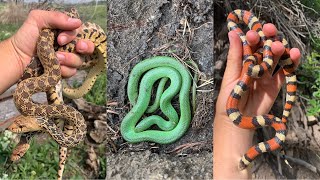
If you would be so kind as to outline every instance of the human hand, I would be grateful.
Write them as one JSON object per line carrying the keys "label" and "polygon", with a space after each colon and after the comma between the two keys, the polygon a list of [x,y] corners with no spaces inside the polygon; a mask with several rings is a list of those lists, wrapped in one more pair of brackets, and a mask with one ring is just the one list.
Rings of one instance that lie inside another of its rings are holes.
{"label": "human hand", "polygon": [[[65,31],[60,33],[57,40],[59,45],[64,45],[68,43],[73,40],[76,36],[81,27],[81,20],[72,18],[70,18],[66,15],[60,12],[52,11],[36,10],[32,10],[29,14],[26,20],[22,26],[15,35],[10,38],[11,43],[14,48],[15,56],[18,63],[20,65],[21,73],[22,74],[26,66],[30,63],[31,59],[36,53],[36,43],[38,39],[40,31],[45,28],[61,29]],[[76,72],[76,68],[80,66],[82,62],[79,55],[73,53],[61,52],[57,52],[57,56],[59,61],[61,65],[61,73],[63,77],[69,77],[73,76]],[[91,41],[85,40],[79,40],[76,45],[76,52],[83,54],[91,54],[94,50],[94,45]]]}
{"label": "human hand", "polygon": [[[240,77],[242,68],[242,52],[243,50],[242,43],[237,33],[232,31],[228,33],[230,44],[227,61],[227,66],[224,75],[219,95],[217,100],[214,124],[214,178],[220,178],[245,179],[250,178],[250,173],[247,169],[239,171],[238,166],[241,158],[251,146],[254,131],[240,128],[234,125],[226,113],[226,104],[231,92],[238,81]],[[273,77],[268,71],[259,79],[254,79],[249,85],[248,89],[239,102],[239,109],[241,113],[247,116],[253,116],[267,114],[270,110],[277,96],[285,78],[281,68]],[[285,49],[281,42],[272,42],[271,50],[275,61],[273,70],[280,57],[283,53]],[[257,45],[260,39],[258,34],[254,31],[248,31],[246,35],[247,40],[253,52],[257,49]],[[263,32],[267,37],[271,37],[277,35],[277,28],[272,24],[265,24],[263,27]],[[300,51],[296,48],[292,48],[290,51],[290,56],[296,67],[298,66],[300,57]]]}
{"label": "human hand", "polygon": [[[285,78],[283,71],[279,70],[273,77],[268,71],[260,78],[256,79],[249,85],[247,93],[242,97],[239,103],[239,108],[241,112],[245,115],[249,116],[253,116],[267,114],[270,110],[278,94],[281,87],[284,82]],[[223,79],[217,104],[217,113],[226,115],[225,105],[230,94],[232,90],[238,81],[240,77],[242,68],[242,44],[239,37],[234,31],[229,32],[230,47],[228,55],[227,65]],[[281,42],[277,41],[272,43],[271,49],[274,57],[274,61],[273,68],[274,69],[285,49]],[[257,45],[259,42],[259,34],[255,31],[251,30],[246,33],[247,40],[253,52],[257,49]],[[263,27],[263,32],[267,37],[271,37],[277,35],[277,31],[276,27],[272,24],[265,24]],[[290,51],[290,57],[294,63],[296,68],[298,66],[300,58],[300,51],[296,48],[292,48]]]}

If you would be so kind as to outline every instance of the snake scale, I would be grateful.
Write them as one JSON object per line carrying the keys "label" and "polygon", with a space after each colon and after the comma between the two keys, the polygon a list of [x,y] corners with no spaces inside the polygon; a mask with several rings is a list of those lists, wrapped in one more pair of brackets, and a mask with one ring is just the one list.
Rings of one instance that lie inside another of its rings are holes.
{"label": "snake scale", "polygon": [[[183,65],[174,58],[162,56],[156,56],[142,61],[135,66],[132,70],[129,77],[127,91],[128,97],[130,102],[133,107],[124,118],[121,124],[121,133],[124,139],[129,142],[134,143],[145,141],[156,142],[156,143],[165,144],[171,143],[182,137],[187,130],[191,120],[190,99],[191,77],[189,72],[184,65]],[[177,93],[179,95],[180,119],[177,112],[172,105],[171,101]],[[153,85],[158,81],[159,82],[154,103],[148,107],[151,100],[151,93]],[[148,114],[155,112],[160,107],[162,113],[170,120],[166,120],[162,117],[158,115],[151,115],[143,119],[141,119],[145,112]],[[170,79],[170,83],[169,87],[165,88],[166,82]],[[155,125],[159,128],[158,129],[150,128]]]}
{"label": "snake scale", "polygon": [[[55,50],[70,52],[75,52],[75,46],[78,40],[85,39],[92,41],[95,45],[95,49],[93,55],[86,55],[82,58],[85,60],[81,68],[84,69],[91,68],[85,80],[81,86],[75,89],[71,88],[65,83],[63,89],[64,95],[70,98],[77,98],[81,97],[91,89],[95,82],[98,75],[105,73],[106,67],[106,35],[101,27],[93,23],[87,22],[82,25],[82,29],[74,40],[65,46],[60,47],[56,46],[55,40],[57,36],[57,30],[45,29],[41,31],[39,39],[37,43],[37,56],[26,69],[14,95],[14,99],[18,110],[23,114],[17,117],[15,121],[8,129],[14,132],[21,133],[26,133],[22,138],[12,155],[11,160],[17,160],[28,150],[31,137],[39,131],[46,130],[60,146],[60,157],[58,175],[58,179],[61,179],[67,154],[67,147],[71,147],[75,146],[82,141],[86,132],[86,125],[83,117],[78,111],[71,107],[63,104],[62,100],[55,91],[55,85],[61,80],[60,67],[55,54]],[[49,105],[44,105],[32,102],[31,95],[37,92],[46,92]],[[80,18],[75,8],[72,8],[68,11],[63,12],[72,18]],[[55,125],[60,122],[56,120],[65,120],[64,132]]]}
{"label": "snake scale", "polygon": [[[262,142],[250,148],[247,152],[241,159],[239,165],[239,169],[244,169],[259,155],[265,152],[276,150],[281,147],[285,140],[286,131],[286,124],[292,107],[296,97],[297,83],[296,76],[294,70],[294,64],[290,58],[288,42],[283,37],[279,36],[272,38],[267,38],[262,31],[262,26],[258,19],[251,12],[242,10],[235,10],[228,15],[227,20],[229,31],[235,31],[239,35],[243,45],[243,66],[240,78],[229,96],[226,107],[227,114],[234,124],[242,128],[249,129],[254,129],[266,126],[271,126],[276,132],[275,137],[265,142]],[[273,60],[273,55],[271,51],[271,43],[276,40],[281,41],[285,48],[285,52],[281,57],[278,64],[282,67],[286,80],[286,100],[283,112],[282,119],[270,114],[253,116],[246,116],[241,113],[238,107],[239,101],[249,88],[252,79],[262,77],[266,71],[271,72],[274,61]],[[260,47],[264,47],[261,50],[253,53],[246,39],[246,36],[238,26],[239,23],[246,23],[251,30],[255,30],[260,36]],[[260,51],[262,51],[262,56]]]}

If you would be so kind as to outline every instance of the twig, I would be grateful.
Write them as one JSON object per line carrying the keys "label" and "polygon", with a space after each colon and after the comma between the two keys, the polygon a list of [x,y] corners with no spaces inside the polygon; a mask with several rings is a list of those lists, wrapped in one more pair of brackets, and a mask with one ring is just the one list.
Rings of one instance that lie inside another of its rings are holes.
{"label": "twig", "polygon": [[294,163],[304,167],[315,173],[319,174],[319,170],[316,167],[309,163],[303,160],[289,156],[285,155],[282,155],[282,158],[284,158]]}
{"label": "twig", "polygon": [[178,154],[179,153],[184,150],[192,147],[199,146],[207,142],[196,142],[194,143],[187,143],[179,146],[170,151],[166,152],[168,153],[172,153],[174,152]]}

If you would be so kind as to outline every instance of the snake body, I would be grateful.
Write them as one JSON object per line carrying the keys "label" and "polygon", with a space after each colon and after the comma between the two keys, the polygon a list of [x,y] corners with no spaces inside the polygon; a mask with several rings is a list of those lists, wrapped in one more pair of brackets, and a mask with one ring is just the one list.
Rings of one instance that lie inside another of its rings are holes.
{"label": "snake body", "polygon": [[[18,84],[13,96],[15,105],[20,113],[25,116],[36,117],[37,123],[40,127],[46,130],[61,146],[70,147],[77,145],[83,139],[86,132],[86,125],[82,114],[72,107],[62,104],[57,104],[45,105],[33,102],[32,95],[39,92],[47,92],[50,88],[54,88],[57,83],[61,80],[60,66],[54,50],[54,40],[57,33],[50,29],[44,29],[40,32],[40,36],[37,43],[37,55],[44,69],[44,73],[38,77],[34,77],[24,80]],[[52,120],[54,118],[67,120],[74,125],[74,132],[71,136],[66,136],[61,129],[57,128],[55,124]]]}
{"label": "snake body", "polygon": [[[80,120],[80,122],[75,119],[70,119],[62,114],[71,109],[69,108],[57,115],[49,116],[45,118],[46,113],[42,114],[37,113],[30,116],[30,111],[17,117],[14,124],[7,129],[19,133],[26,132],[13,152],[11,159],[14,161],[20,158],[29,148],[30,139],[36,134],[44,129],[59,143],[60,147],[58,179],[61,179],[63,174],[64,166],[67,156],[67,147],[74,146],[81,141],[86,132],[85,127],[84,120],[81,114],[76,111],[69,111],[69,113]],[[82,31],[78,33],[76,38],[71,42],[61,47],[54,46],[54,50],[70,52],[75,52],[75,46],[78,40],[83,39],[87,39],[93,42],[95,46],[95,49],[93,55],[84,55],[83,58],[85,60],[82,65],[81,69],[86,69],[91,68],[84,82],[79,88],[73,89],[65,84],[63,91],[66,96],[70,98],[77,98],[81,97],[91,89],[95,82],[97,76],[105,72],[106,68],[106,35],[101,27],[93,23],[87,22],[82,25]],[[59,78],[57,65],[55,61],[54,69],[50,69],[51,64],[42,64],[43,60],[34,57],[30,65],[27,67],[21,80],[25,86],[19,84],[20,92],[22,87],[22,91],[25,91],[26,84],[31,83],[30,81],[35,80],[42,81],[38,77],[48,78],[48,82],[51,80],[52,85],[46,89],[48,103],[51,104],[46,110],[44,106],[33,107],[31,111],[35,112],[41,110],[53,113],[50,108],[55,108],[64,107],[62,97],[57,94],[53,85],[52,79],[57,79]],[[47,55],[49,61],[56,60],[52,50],[52,45],[56,36],[56,30],[46,29],[40,36],[37,46],[38,55],[43,52],[42,59],[44,59]],[[64,13],[73,18],[80,18],[75,8],[73,8],[68,11],[64,11]],[[19,100],[17,106],[27,102],[30,106],[30,99],[24,100],[21,94],[18,93],[14,96]],[[66,120],[63,127],[64,132],[60,131],[62,129],[60,116],[64,116],[62,119]],[[55,123],[50,119],[54,117],[55,119]],[[29,78],[28,82],[23,82],[23,81]],[[23,92],[24,93],[32,94],[32,92]],[[57,123],[60,129],[55,126]],[[20,108],[20,110],[25,110],[25,108]],[[45,40],[49,41],[46,44]],[[65,139],[66,136],[70,139]],[[74,135],[76,139],[72,138]]]}
{"label": "snake body", "polygon": [[[124,139],[130,142],[135,143],[144,141],[148,141],[164,144],[171,143],[182,137],[188,128],[191,120],[190,102],[189,98],[190,96],[191,78],[189,72],[182,64],[173,58],[162,56],[157,56],[142,61],[135,66],[132,70],[129,77],[127,91],[128,97],[130,102],[133,106],[129,113],[124,118],[121,124],[121,133]],[[148,107],[151,99],[151,93],[153,84],[160,79],[154,104]],[[169,119],[168,121],[158,115],[152,115],[143,119],[140,121],[144,113],[152,113],[159,108],[159,106],[164,115]],[[180,119],[177,112],[172,105],[171,101],[176,94],[179,94],[180,114]],[[170,83],[169,87],[165,89],[165,84],[170,78]],[[150,129],[154,124],[160,129]],[[138,85],[141,79],[140,86]]]}
{"label": "snake body", "polygon": [[[242,128],[249,129],[254,129],[266,126],[272,126],[276,132],[275,137],[265,142],[262,142],[250,148],[247,152],[241,159],[239,165],[239,169],[244,169],[259,155],[265,152],[272,151],[279,148],[285,142],[286,128],[286,124],[291,109],[296,97],[297,82],[295,73],[294,72],[294,65],[290,57],[288,44],[286,40],[280,36],[278,36],[272,39],[267,39],[262,30],[262,26],[258,19],[249,11],[239,10],[235,10],[228,15],[227,19],[229,31],[235,31],[239,35],[243,45],[243,68],[239,80],[232,91],[228,99],[226,107],[227,114],[234,124]],[[283,112],[282,119],[270,114],[253,116],[246,116],[241,113],[238,107],[239,101],[249,88],[250,84],[254,78],[258,78],[264,75],[268,70],[270,73],[273,65],[273,55],[271,51],[271,43],[275,40],[279,40],[285,46],[285,51],[279,61],[279,65],[283,68],[283,72],[286,79],[286,100]],[[260,51],[253,53],[243,32],[237,25],[242,22],[247,24],[250,29],[257,31],[260,37],[260,45],[262,47],[263,56]]]}

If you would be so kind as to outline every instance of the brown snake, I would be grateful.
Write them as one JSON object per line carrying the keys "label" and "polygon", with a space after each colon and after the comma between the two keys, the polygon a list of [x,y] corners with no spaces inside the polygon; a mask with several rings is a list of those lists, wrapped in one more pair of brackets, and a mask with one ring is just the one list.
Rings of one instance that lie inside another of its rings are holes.
{"label": "brown snake", "polygon": [[[86,126],[85,121],[80,112],[70,106],[65,105],[62,100],[59,100],[55,88],[56,84],[61,80],[60,67],[59,63],[55,54],[55,50],[71,52],[75,52],[75,44],[80,39],[85,39],[90,40],[94,43],[95,47],[93,55],[87,55],[83,58],[89,62],[83,62],[82,69],[90,67],[91,68],[83,84],[79,88],[73,89],[67,86],[63,88],[64,95],[70,98],[77,98],[81,97],[91,89],[100,73],[105,73],[106,67],[106,36],[102,28],[95,24],[87,22],[82,25],[82,29],[74,40],[68,44],[62,47],[57,47],[55,41],[58,30],[44,29],[40,32],[40,36],[37,45],[37,51],[38,59],[34,58],[37,63],[41,62],[41,70],[34,70],[37,68],[29,66],[25,71],[23,79],[18,85],[14,95],[15,104],[22,115],[17,117],[14,123],[8,129],[11,131],[19,133],[27,133],[22,138],[16,149],[16,154],[13,153],[11,160],[17,160],[26,152],[29,147],[29,139],[35,134],[29,131],[40,131],[44,130],[49,133],[52,137],[60,146],[60,158],[58,175],[58,179],[62,178],[62,174],[67,152],[67,147],[73,147],[80,143],[86,134]],[[38,92],[47,92],[49,105],[40,104],[32,101],[31,96]],[[64,133],[56,124],[55,119],[65,120]],[[71,17],[80,18],[75,9],[71,9],[70,12],[63,12]]]}

